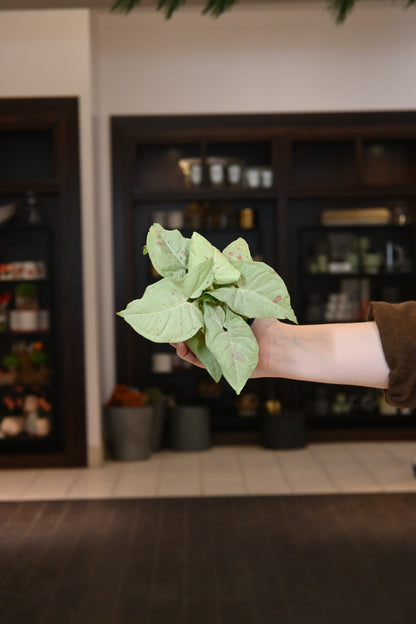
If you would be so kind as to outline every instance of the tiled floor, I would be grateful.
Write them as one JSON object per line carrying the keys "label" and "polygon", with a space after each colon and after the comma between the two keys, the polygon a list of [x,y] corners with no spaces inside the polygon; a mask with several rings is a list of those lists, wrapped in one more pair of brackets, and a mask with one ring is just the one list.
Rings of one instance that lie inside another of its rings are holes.
{"label": "tiled floor", "polygon": [[214,447],[208,451],[183,453],[164,451],[155,454],[148,460],[133,462],[107,462],[102,468],[68,469],[0,470],[0,500],[33,500],[144,497],[211,496],[335,493],[416,491],[416,479],[413,475],[412,465],[416,458],[416,442],[350,443],[311,444],[302,450],[273,451],[254,446]]}

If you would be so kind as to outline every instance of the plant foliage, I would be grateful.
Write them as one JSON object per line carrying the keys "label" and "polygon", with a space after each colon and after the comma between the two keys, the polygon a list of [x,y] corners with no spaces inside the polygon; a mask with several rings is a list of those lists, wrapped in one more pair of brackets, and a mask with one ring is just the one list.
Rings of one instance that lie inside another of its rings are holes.
{"label": "plant foliage", "polygon": [[289,294],[281,277],[267,264],[253,260],[246,242],[241,237],[234,241],[221,252],[196,231],[190,239],[184,238],[178,230],[166,230],[159,224],[152,224],[148,233],[144,253],[148,253],[154,268],[162,278],[146,288],[142,298],[132,301],[119,314],[132,326],[135,331],[153,342],[162,343],[186,342],[216,382],[223,376],[234,389],[239,394],[258,363],[258,343],[248,323],[248,319],[272,317],[297,322],[291,306]]}

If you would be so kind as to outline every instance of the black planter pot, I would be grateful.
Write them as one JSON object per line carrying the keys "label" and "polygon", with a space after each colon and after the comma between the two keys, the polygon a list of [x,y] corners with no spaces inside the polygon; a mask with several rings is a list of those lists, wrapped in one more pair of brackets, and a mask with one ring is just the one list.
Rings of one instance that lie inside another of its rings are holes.
{"label": "black planter pot", "polygon": [[307,442],[306,429],[306,419],[303,410],[286,409],[276,414],[265,413],[262,415],[261,442],[265,448],[278,449],[290,449],[301,448],[305,446]]}

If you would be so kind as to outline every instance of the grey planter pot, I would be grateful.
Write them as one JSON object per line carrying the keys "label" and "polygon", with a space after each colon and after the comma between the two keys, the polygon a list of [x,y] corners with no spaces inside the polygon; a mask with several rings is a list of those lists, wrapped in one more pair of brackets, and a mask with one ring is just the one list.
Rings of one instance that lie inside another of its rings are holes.
{"label": "grey planter pot", "polygon": [[170,428],[170,448],[174,450],[183,451],[197,451],[209,449],[211,445],[210,418],[209,409],[205,406],[180,406],[174,409],[171,417]]}
{"label": "grey planter pot", "polygon": [[111,452],[114,459],[128,461],[146,459],[151,455],[152,447],[152,438],[154,419],[154,412],[153,408],[149,406],[143,407],[107,407],[106,411],[109,433],[109,439]]}

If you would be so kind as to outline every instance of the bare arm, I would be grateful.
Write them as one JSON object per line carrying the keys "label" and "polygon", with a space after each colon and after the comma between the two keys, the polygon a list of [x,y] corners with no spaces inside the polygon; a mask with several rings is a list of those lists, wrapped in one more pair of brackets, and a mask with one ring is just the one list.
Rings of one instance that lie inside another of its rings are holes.
{"label": "bare arm", "polygon": [[[259,362],[252,377],[278,377],[324,383],[334,383],[381,388],[388,388],[389,368],[385,359],[377,326],[374,322],[295,326],[282,323],[274,319],[258,319],[251,326],[259,345]],[[201,365],[183,342],[176,346],[178,356],[197,365]]]}

